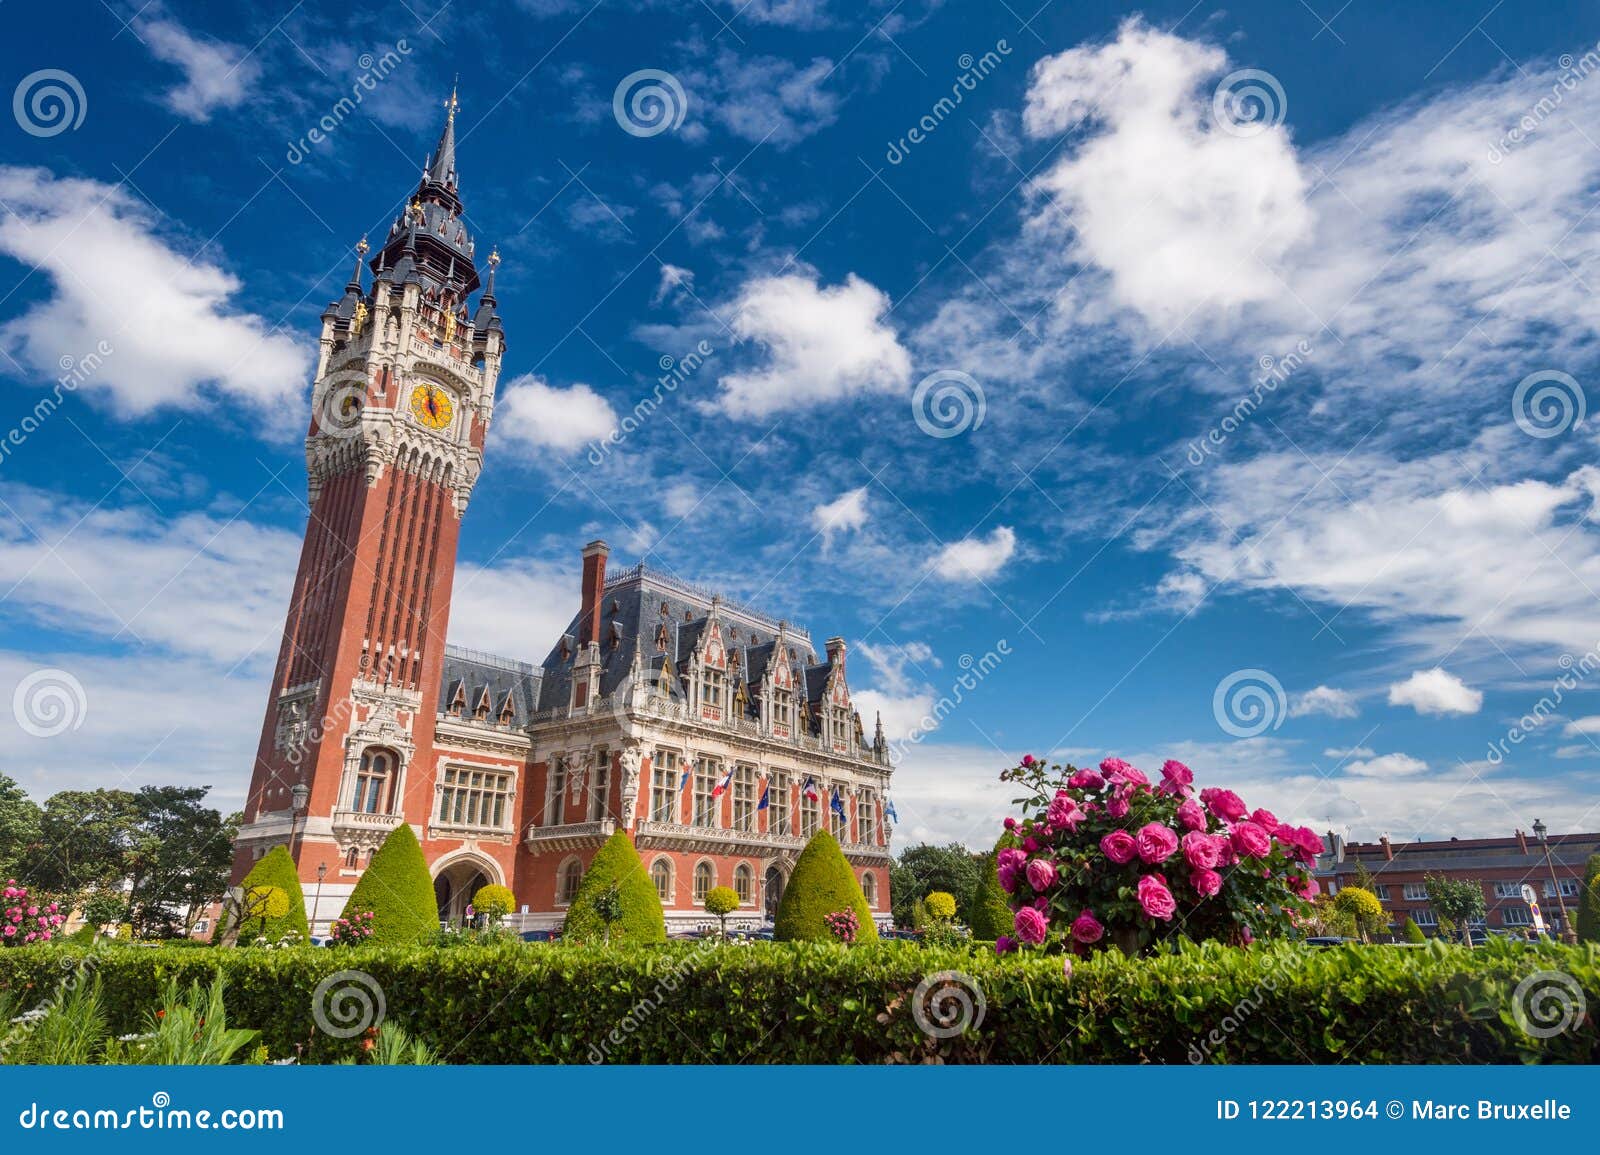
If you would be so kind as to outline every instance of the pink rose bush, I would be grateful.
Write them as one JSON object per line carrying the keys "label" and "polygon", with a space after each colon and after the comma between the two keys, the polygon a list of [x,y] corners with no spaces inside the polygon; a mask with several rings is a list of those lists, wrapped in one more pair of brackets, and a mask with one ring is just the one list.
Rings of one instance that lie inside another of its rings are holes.
{"label": "pink rose bush", "polygon": [[1014,915],[1014,930],[996,945],[1001,952],[1022,949],[1065,949],[1081,954],[1113,946],[1132,951],[1173,936],[1240,944],[1285,931],[1307,912],[1306,897],[1317,892],[1311,869],[1324,846],[1314,831],[1280,822],[1269,810],[1252,810],[1232,791],[1211,787],[1196,792],[1193,771],[1173,759],[1163,764],[1158,781],[1120,758],[1106,758],[1097,769],[1051,766],[1030,757],[1000,776],[1027,789],[1021,818],[1006,818],[1006,835],[996,857],[997,876]]}
{"label": "pink rose bush", "polygon": [[0,920],[0,940],[7,946],[19,946],[37,942],[52,941],[66,917],[56,902],[50,902],[41,907],[38,903],[29,901],[29,891],[12,879],[7,881],[3,893],[5,904]]}
{"label": "pink rose bush", "polygon": [[368,940],[374,932],[374,912],[368,911],[355,914],[348,918],[341,917],[333,920],[329,929],[329,937],[335,942],[341,945],[358,945]]}

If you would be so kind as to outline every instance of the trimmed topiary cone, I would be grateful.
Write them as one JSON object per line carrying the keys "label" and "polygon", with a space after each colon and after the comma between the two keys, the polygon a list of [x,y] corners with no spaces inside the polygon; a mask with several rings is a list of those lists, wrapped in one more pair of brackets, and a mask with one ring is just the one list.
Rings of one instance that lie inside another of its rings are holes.
{"label": "trimmed topiary cone", "polygon": [[858,917],[857,942],[876,941],[878,936],[872,916],[856,877],[833,835],[824,829],[811,838],[797,861],[781,899],[775,921],[775,938],[784,941],[835,941],[825,922],[827,914],[853,907]]}
{"label": "trimmed topiary cone", "polygon": [[567,914],[563,934],[566,939],[599,942],[607,940],[607,927],[596,906],[596,899],[613,886],[617,886],[621,909],[620,917],[609,926],[609,941],[631,943],[665,943],[666,936],[663,910],[655,887],[629,835],[619,828],[596,853],[590,863]]}
{"label": "trimmed topiary cone", "polygon": [[1578,905],[1575,927],[1580,942],[1600,943],[1600,853],[1589,857],[1586,865],[1585,878]]}
{"label": "trimmed topiary cone", "polygon": [[371,860],[343,909],[343,917],[350,918],[369,911],[373,913],[371,943],[400,944],[415,942],[431,937],[439,926],[433,883],[421,848],[410,825],[403,822],[390,833]]}
{"label": "trimmed topiary cone", "polygon": [[970,921],[973,940],[988,942],[997,940],[1000,936],[1012,934],[1014,916],[1007,902],[1007,897],[998,880],[995,854],[985,855],[979,866],[980,878],[973,900]]}
{"label": "trimmed topiary cone", "polygon": [[[304,897],[293,860],[285,846],[275,846],[256,863],[240,884],[247,893],[255,887],[272,887],[282,890],[288,898],[287,913],[280,918],[267,918],[263,930],[260,918],[247,919],[240,929],[239,942],[247,945],[259,935],[274,943],[291,932],[307,939],[310,933]],[[219,928],[215,941],[222,941],[224,928]]]}

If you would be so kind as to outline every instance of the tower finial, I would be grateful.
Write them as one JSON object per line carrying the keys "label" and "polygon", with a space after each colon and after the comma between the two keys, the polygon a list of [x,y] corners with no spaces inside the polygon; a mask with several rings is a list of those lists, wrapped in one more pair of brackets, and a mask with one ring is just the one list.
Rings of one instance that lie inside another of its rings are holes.
{"label": "tower finial", "polygon": [[354,289],[359,293],[361,289],[363,260],[370,247],[366,236],[364,234],[361,239],[354,247],[356,258],[349,287]]}
{"label": "tower finial", "polygon": [[444,105],[447,110],[447,119],[451,124],[459,107],[459,102],[457,97],[459,78],[459,74],[457,74],[452,83],[452,91],[449,98]]}

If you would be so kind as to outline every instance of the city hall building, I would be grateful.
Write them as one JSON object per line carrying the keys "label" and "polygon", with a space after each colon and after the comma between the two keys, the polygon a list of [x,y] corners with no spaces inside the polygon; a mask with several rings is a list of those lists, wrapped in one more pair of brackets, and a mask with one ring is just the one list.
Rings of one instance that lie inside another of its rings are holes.
{"label": "city hall building", "polygon": [[889,752],[880,723],[869,741],[848,688],[845,641],[832,637],[818,650],[807,630],[640,564],[613,571],[603,541],[574,550],[574,617],[558,639],[507,638],[545,656],[534,662],[445,644],[460,525],[481,471],[506,340],[494,289],[495,253],[478,263],[457,187],[453,95],[444,129],[416,192],[364,269],[365,241],[344,294],[324,311],[306,447],[310,513],[235,854],[235,883],[265,851],[283,844],[295,859],[316,931],[337,915],[379,844],[400,822],[412,825],[430,865],[441,921],[460,922],[479,886],[499,882],[515,892],[521,929],[557,928],[595,850],[618,829],[629,832],[661,897],[671,931],[707,924],[701,903],[711,887],[730,886],[742,901],[734,925],[770,921],[793,863],[809,837],[825,826],[837,836],[879,921],[889,920]]}

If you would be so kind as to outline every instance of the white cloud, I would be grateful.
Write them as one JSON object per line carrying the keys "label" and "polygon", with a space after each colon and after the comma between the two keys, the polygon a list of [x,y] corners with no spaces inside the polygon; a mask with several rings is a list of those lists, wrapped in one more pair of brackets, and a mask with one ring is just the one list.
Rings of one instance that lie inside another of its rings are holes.
{"label": "white cloud", "polygon": [[724,5],[734,11],[729,20],[743,19],[755,24],[768,24],[810,30],[826,27],[831,23],[825,0],[720,0]]}
{"label": "white cloud", "polygon": [[734,418],[760,418],[779,411],[803,408],[864,392],[895,392],[905,389],[910,377],[910,356],[883,318],[891,302],[884,293],[852,273],[843,284],[825,288],[812,275],[793,274],[757,277],[747,282],[732,306],[735,339],[759,345],[768,355],[764,365],[752,371],[726,375],[719,380],[721,392],[713,406]]}
{"label": "white cloud", "polygon": [[1328,748],[1323,751],[1324,756],[1342,760],[1348,758],[1370,758],[1374,753],[1373,749],[1363,746],[1357,746],[1346,749],[1334,748]]}
{"label": "white cloud", "polygon": [[662,498],[663,509],[669,516],[680,519],[690,516],[702,503],[702,495],[694,485],[687,483],[680,483],[667,487]]}
{"label": "white cloud", "polygon": [[1427,762],[1406,754],[1397,752],[1364,759],[1346,762],[1341,768],[1345,773],[1361,777],[1374,778],[1384,778],[1407,777],[1427,770]]}
{"label": "white cloud", "polygon": [[617,427],[617,416],[609,403],[587,384],[576,383],[566,388],[556,387],[536,374],[523,374],[502,386],[496,398],[495,427],[498,436],[531,448],[570,451],[607,436]]}
{"label": "white cloud", "polygon": [[915,641],[904,643],[871,643],[859,640],[852,648],[854,654],[865,660],[872,669],[872,689],[852,688],[852,700],[864,719],[870,732],[875,717],[881,717],[889,742],[901,742],[915,731],[927,732],[937,728],[937,720],[930,719],[936,697],[925,672],[941,665],[927,643]]}
{"label": "white cloud", "polygon": [[676,291],[681,287],[686,291],[693,291],[694,273],[689,269],[664,262],[660,269],[658,285],[652,299],[652,305],[660,305],[671,296],[676,295]]}
{"label": "white cloud", "polygon": [[823,86],[836,72],[836,66],[828,58],[818,57],[803,65],[782,57],[742,54],[723,48],[708,68],[683,70],[677,73],[687,94],[690,120],[679,132],[692,141],[705,136],[704,117],[741,140],[786,149],[836,122],[841,97]]}
{"label": "white cloud", "polygon": [[251,86],[260,75],[260,65],[240,46],[197,37],[171,19],[141,22],[137,33],[158,59],[179,67],[184,74],[184,83],[165,94],[165,102],[173,111],[192,121],[206,122],[217,108],[235,108],[247,98]]}
{"label": "white cloud", "polygon": [[1567,723],[1564,728],[1564,734],[1571,736],[1590,734],[1600,734],[1600,715],[1577,718]]}
{"label": "white cloud", "polygon": [[1410,706],[1419,714],[1440,716],[1452,714],[1468,715],[1477,713],[1482,706],[1483,693],[1468,687],[1456,676],[1438,667],[1429,670],[1415,672],[1405,681],[1389,686],[1388,700],[1391,705]]}
{"label": "white cloud", "polygon": [[822,535],[824,551],[831,548],[835,534],[859,531],[867,525],[869,515],[866,502],[868,487],[864,486],[846,492],[834,501],[816,505],[811,512],[811,525]]}
{"label": "white cloud", "polygon": [[92,180],[57,177],[45,170],[0,166],[0,198],[10,209],[0,220],[0,252],[38,269],[50,278],[55,293],[0,326],[0,345],[42,378],[57,381],[64,365],[79,362],[104,344],[111,351],[79,387],[82,393],[106,397],[120,413],[138,416],[162,406],[197,407],[217,390],[251,403],[264,422],[283,422],[282,413],[292,409],[294,431],[304,431],[303,407],[294,404],[306,387],[313,365],[310,350],[273,331],[260,316],[227,310],[227,301],[242,289],[239,280],[217,265],[184,256],[163,238],[142,206],[123,191]]}
{"label": "white cloud", "polygon": [[575,556],[557,561],[534,558],[499,558],[491,568],[464,561],[458,567],[452,595],[448,633],[449,642],[527,661],[542,661],[578,611],[580,599],[580,570]]}
{"label": "white cloud", "polygon": [[1296,696],[1290,708],[1290,716],[1324,715],[1335,718],[1352,718],[1357,716],[1359,711],[1355,697],[1350,692],[1322,685]]}
{"label": "white cloud", "polygon": [[946,580],[957,582],[978,582],[994,577],[1014,554],[1016,547],[1016,534],[1010,527],[1000,526],[987,537],[970,537],[946,545],[936,554],[932,564],[936,574]]}
{"label": "white cloud", "polygon": [[1310,229],[1306,184],[1286,129],[1279,123],[1247,137],[1220,129],[1207,115],[1210,81],[1223,73],[1228,61],[1222,49],[1151,29],[1137,19],[1129,19],[1110,44],[1080,47],[1043,59],[1033,68],[1024,117],[1024,129],[1036,138],[1077,130],[1084,135],[1036,181],[1049,206],[1031,222],[1041,236],[1057,232],[1075,259],[1106,271],[1114,299],[1139,311],[1163,331],[1204,307],[1226,310],[1270,299],[1283,291],[1273,268]]}

